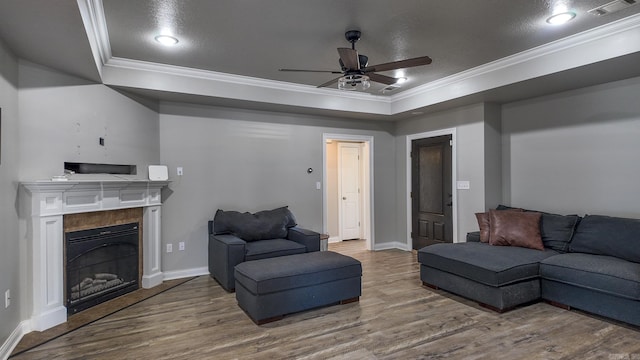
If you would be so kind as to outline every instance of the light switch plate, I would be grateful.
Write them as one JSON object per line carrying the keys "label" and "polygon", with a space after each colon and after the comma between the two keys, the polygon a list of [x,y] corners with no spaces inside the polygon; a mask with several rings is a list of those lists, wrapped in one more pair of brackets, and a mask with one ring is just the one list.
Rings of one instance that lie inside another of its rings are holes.
{"label": "light switch plate", "polygon": [[466,190],[470,189],[470,182],[468,181],[457,181],[457,189],[462,190]]}

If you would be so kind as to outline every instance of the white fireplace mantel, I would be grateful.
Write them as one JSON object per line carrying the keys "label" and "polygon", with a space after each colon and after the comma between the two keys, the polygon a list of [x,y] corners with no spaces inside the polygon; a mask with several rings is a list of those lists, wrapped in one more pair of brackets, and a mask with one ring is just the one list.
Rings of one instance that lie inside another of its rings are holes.
{"label": "white fireplace mantel", "polygon": [[53,181],[49,180],[26,182],[22,182],[20,190],[21,218],[26,222],[27,257],[31,292],[27,298],[32,297],[31,329],[39,331],[45,330],[68,320],[64,297],[64,248],[63,215],[69,214],[143,207],[143,263],[142,288],[151,288],[163,282],[161,267],[161,189],[168,185],[169,181],[127,180],[98,180],[83,180]]}

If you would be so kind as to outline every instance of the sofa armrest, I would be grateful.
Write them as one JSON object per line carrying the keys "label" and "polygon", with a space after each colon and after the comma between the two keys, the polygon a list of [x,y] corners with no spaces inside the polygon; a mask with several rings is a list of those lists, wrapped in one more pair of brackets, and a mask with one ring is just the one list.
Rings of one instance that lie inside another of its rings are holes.
{"label": "sofa armrest", "polygon": [[216,279],[226,291],[233,291],[235,288],[234,267],[245,260],[245,241],[233,235],[226,234],[224,235],[209,235],[209,251],[208,258],[210,275]]}
{"label": "sofa armrest", "polygon": [[316,232],[298,227],[293,227],[288,229],[287,239],[294,241],[303,245],[307,248],[306,252],[312,252],[320,250],[320,234]]}
{"label": "sofa armrest", "polygon": [[466,237],[466,241],[469,242],[480,242],[480,232],[478,231],[474,232],[471,232],[467,233]]}

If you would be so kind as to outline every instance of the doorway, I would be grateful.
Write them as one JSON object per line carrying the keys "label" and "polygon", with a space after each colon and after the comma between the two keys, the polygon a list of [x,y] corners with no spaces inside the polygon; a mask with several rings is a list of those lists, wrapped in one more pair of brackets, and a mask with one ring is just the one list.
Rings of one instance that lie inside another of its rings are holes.
{"label": "doorway", "polygon": [[323,166],[324,172],[323,201],[323,232],[329,235],[329,242],[333,243],[351,239],[364,239],[364,243],[367,250],[372,250],[374,241],[374,234],[372,226],[373,210],[373,183],[372,179],[373,167],[373,137],[368,136],[333,134],[323,134]]}
{"label": "doorway", "polygon": [[418,250],[427,245],[444,242],[454,242],[457,237],[457,196],[454,185],[456,176],[455,135],[455,129],[445,129],[445,130],[416,134],[407,137],[407,233],[409,249]]}

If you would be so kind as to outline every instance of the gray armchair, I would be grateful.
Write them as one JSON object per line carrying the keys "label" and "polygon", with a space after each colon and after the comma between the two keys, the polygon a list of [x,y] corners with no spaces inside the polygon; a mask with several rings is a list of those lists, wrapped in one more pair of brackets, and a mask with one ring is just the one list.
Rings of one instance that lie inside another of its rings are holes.
{"label": "gray armchair", "polygon": [[219,282],[226,291],[235,291],[234,267],[238,264],[246,261],[311,252],[320,250],[320,234],[315,232],[298,227],[292,213],[285,207],[272,210],[264,211],[253,214],[218,210],[212,221],[208,225],[209,238],[208,259],[210,276]]}

